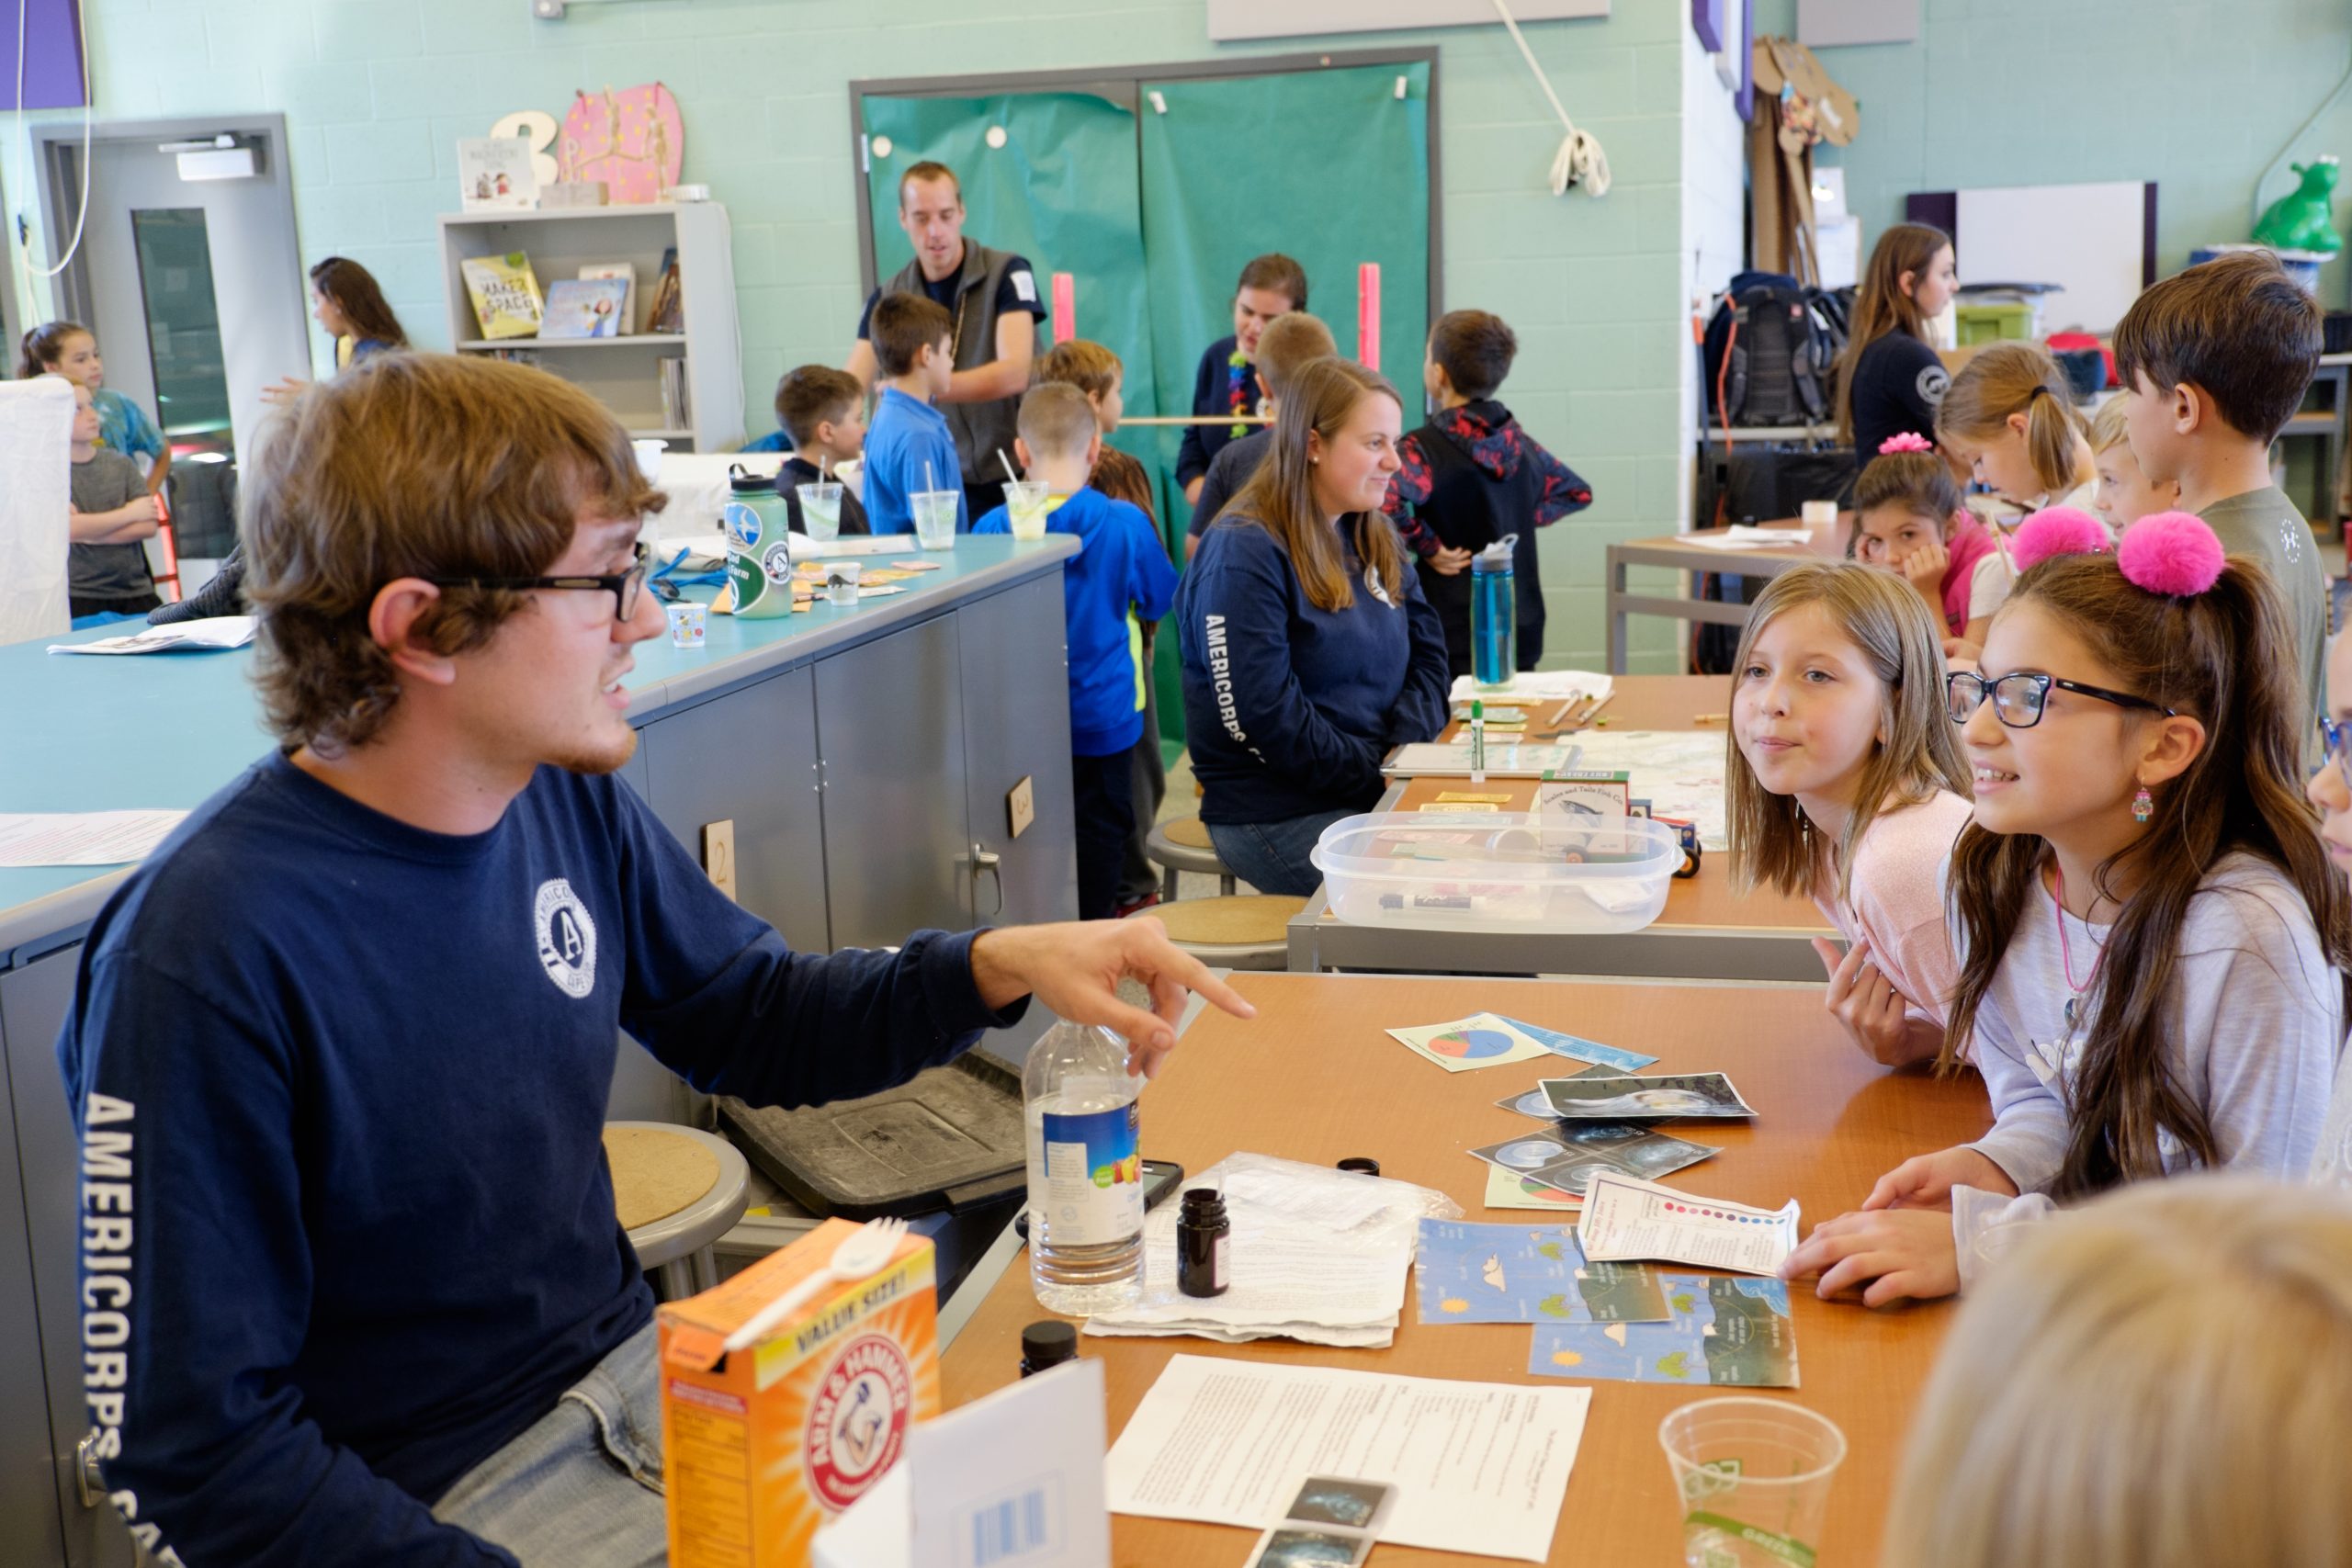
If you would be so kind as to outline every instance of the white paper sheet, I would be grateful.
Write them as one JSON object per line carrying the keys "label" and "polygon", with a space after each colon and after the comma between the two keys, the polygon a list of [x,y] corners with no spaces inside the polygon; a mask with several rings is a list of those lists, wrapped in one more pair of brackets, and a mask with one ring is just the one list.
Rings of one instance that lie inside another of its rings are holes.
{"label": "white paper sheet", "polygon": [[75,404],[71,387],[58,378],[40,377],[0,383],[0,644],[63,634],[69,627],[68,562],[68,516],[70,502],[70,432]]}
{"label": "white paper sheet", "polygon": [[245,615],[192,620],[141,629],[80,644],[51,644],[47,650],[51,654],[130,656],[185,651],[220,651],[243,647],[254,639],[256,619]]}
{"label": "white paper sheet", "polygon": [[1774,1275],[1796,1245],[1799,1208],[1794,1198],[1776,1211],[1759,1210],[1603,1171],[1589,1183],[1579,1229],[1584,1252],[1591,1261],[1664,1260],[1760,1275]]}
{"label": "white paper sheet", "polygon": [[[1577,745],[1522,742],[1505,736],[1490,736],[1486,743],[1486,777],[1541,777],[1545,772],[1566,772],[1579,766]],[[1384,765],[1383,773],[1400,776],[1428,775],[1468,777],[1471,773],[1471,744],[1466,739],[1459,741],[1412,743],[1399,747],[1393,760]]]}
{"label": "white paper sheet", "polygon": [[187,817],[186,810],[123,810],[89,813],[0,813],[0,868],[119,864],[142,860]]}
{"label": "white paper sheet", "polygon": [[1505,701],[1516,705],[1539,700],[1555,705],[1578,696],[1605,697],[1613,690],[1613,679],[1607,673],[1566,670],[1517,672],[1507,693],[1480,692],[1473,675],[1457,676],[1450,691],[1450,701],[1456,705],[1466,705],[1475,697],[1492,705]]}
{"label": "white paper sheet", "polygon": [[1110,1509],[1130,1515],[1261,1528],[1289,1500],[1281,1493],[1292,1476],[1309,1472],[1395,1483],[1399,1493],[1382,1539],[1407,1545],[1536,1562],[1546,1560],[1589,1408],[1591,1390],[1454,1382],[1179,1355],[1169,1362],[1109,1453]]}
{"label": "white paper sheet", "polygon": [[1577,767],[1586,771],[1627,773],[1632,798],[1649,800],[1653,816],[1693,822],[1706,852],[1727,852],[1728,839],[1725,807],[1726,735],[1721,728],[1686,731],[1586,730],[1576,737],[1582,751]]}
{"label": "white paper sheet", "polygon": [[1716,550],[1781,549],[1810,545],[1813,536],[1811,529],[1762,527],[1735,524],[1723,534],[1691,535],[1683,536],[1679,542]]}

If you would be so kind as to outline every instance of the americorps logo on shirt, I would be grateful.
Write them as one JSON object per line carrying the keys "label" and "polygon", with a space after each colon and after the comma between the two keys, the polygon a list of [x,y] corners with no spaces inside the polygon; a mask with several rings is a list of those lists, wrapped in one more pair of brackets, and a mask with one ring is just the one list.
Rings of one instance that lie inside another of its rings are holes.
{"label": "americorps logo on shirt", "polygon": [[575,998],[585,998],[594,988],[595,977],[596,933],[591,915],[565,878],[554,878],[540,885],[535,898],[533,911],[539,961],[550,980],[564,993]]}
{"label": "americorps logo on shirt", "polygon": [[1918,372],[1916,381],[1916,389],[1922,400],[1932,406],[1939,407],[1948,393],[1950,383],[1949,372],[1940,364],[1924,367]]}
{"label": "americorps logo on shirt", "polygon": [[1392,609],[1396,606],[1375,566],[1367,565],[1364,570],[1363,580],[1369,592],[1380,604]]}

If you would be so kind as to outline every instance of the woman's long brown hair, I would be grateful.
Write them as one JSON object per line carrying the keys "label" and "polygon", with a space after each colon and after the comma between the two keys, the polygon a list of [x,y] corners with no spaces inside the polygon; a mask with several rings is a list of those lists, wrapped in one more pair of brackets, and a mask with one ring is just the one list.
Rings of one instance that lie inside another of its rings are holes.
{"label": "woman's long brown hair", "polygon": [[1913,298],[1902,287],[1902,275],[1911,273],[1915,284],[1923,278],[1937,254],[1952,244],[1950,236],[1940,229],[1928,224],[1901,223],[1885,230],[1874,247],[1857,294],[1846,348],[1838,364],[1838,434],[1842,443],[1852,442],[1852,389],[1855,370],[1864,350],[1878,338],[1899,330],[1925,342],[1925,322]]}
{"label": "woman's long brown hair", "polygon": [[[1353,590],[1337,531],[1327,520],[1315,496],[1309,433],[1329,448],[1360,402],[1372,396],[1385,396],[1403,408],[1402,399],[1386,378],[1353,361],[1322,357],[1300,368],[1281,398],[1267,455],[1251,479],[1219,516],[1256,520],[1283,546],[1311,604],[1329,613],[1352,605]],[[1392,604],[1402,604],[1405,557],[1402,543],[1385,513],[1376,508],[1340,515],[1340,527],[1350,532],[1359,561],[1375,573]]]}
{"label": "woman's long brown hair", "polygon": [[[2059,619],[2108,667],[2119,687],[2200,720],[2206,743],[2181,775],[2151,789],[2154,811],[2142,837],[2098,868],[2098,891],[2111,898],[2112,874],[2128,863],[2140,883],[2120,909],[2099,962],[2103,979],[2079,1066],[2066,1090],[2070,1141],[2054,1186],[2057,1196],[2077,1196],[2164,1172],[2158,1133],[2167,1131],[2199,1165],[2217,1164],[2217,1145],[2205,1111],[2167,1066],[2167,1037],[2177,1026],[2180,936],[2192,899],[2219,859],[2239,851],[2275,865],[2303,898],[2328,961],[2340,971],[2352,967],[2352,898],[2322,852],[2315,814],[2301,792],[2302,741],[2311,716],[2280,597],[2256,562],[2233,557],[2211,591],[2184,598],[2143,591],[2125,580],[2112,556],[2070,555],[2046,560],[2021,575],[1999,615],[2033,603]],[[1952,1071],[2030,898],[2040,896],[2046,843],[2038,834],[1996,835],[1971,822],[1955,843],[1949,878],[1949,910],[1964,951],[1939,1070]]]}
{"label": "woman's long brown hair", "polygon": [[372,275],[361,264],[338,256],[329,256],[312,267],[309,275],[316,290],[332,299],[349,322],[356,339],[379,341],[394,349],[408,346],[407,336]]}

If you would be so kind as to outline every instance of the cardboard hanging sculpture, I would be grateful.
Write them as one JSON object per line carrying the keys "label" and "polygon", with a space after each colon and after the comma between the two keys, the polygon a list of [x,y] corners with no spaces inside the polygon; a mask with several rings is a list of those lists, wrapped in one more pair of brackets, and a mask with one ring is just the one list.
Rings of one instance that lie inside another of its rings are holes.
{"label": "cardboard hanging sculpture", "polygon": [[684,131],[677,101],[663,84],[657,82],[616,91],[608,87],[597,96],[580,91],[563,121],[559,161],[563,181],[604,183],[615,205],[653,203],[679,183],[683,165]]}
{"label": "cardboard hanging sculpture", "polygon": [[1749,161],[1754,215],[1753,265],[1761,270],[1785,273],[1817,286],[1820,280],[1817,233],[1812,198],[1813,148],[1824,141],[1842,147],[1851,142],[1860,126],[1856,101],[1828,75],[1809,48],[1790,39],[1757,38],[1753,47],[1754,113],[1749,130]]}

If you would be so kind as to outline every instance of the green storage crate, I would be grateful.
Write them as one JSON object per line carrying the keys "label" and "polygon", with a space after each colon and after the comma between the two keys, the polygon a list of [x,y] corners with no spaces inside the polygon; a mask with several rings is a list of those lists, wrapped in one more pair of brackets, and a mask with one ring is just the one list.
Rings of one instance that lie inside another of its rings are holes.
{"label": "green storage crate", "polygon": [[1963,303],[1955,305],[1957,344],[1962,347],[2004,341],[2023,341],[2030,339],[2033,308],[2027,303],[2005,302],[2001,303]]}

